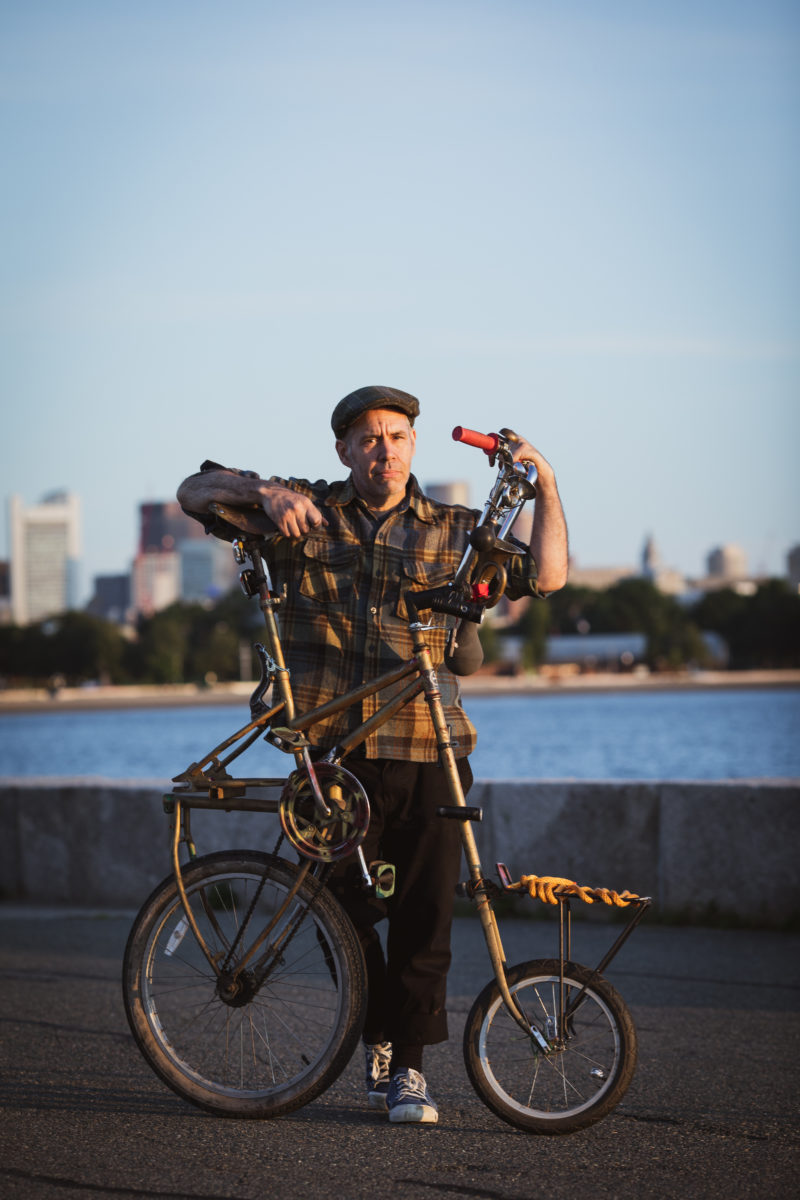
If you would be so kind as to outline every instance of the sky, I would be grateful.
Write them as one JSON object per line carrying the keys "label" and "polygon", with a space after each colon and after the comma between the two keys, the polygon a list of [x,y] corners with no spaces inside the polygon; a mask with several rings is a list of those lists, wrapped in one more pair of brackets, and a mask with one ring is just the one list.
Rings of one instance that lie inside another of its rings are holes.
{"label": "sky", "polygon": [[[0,0],[0,393],[3,413],[0,499],[17,492],[30,505],[57,488],[76,492],[82,501],[85,590],[95,574],[128,571],[136,546],[139,502],[172,499],[179,482],[206,458],[271,474],[340,478],[329,421],[339,397],[369,383],[399,387],[421,399],[415,471],[422,484],[465,479],[480,507],[493,477],[483,453],[452,442],[452,426],[516,430],[538,446],[556,470],[578,565],[635,565],[650,534],[665,564],[698,577],[711,548],[730,541],[744,547],[753,572],[783,574],[787,550],[800,541],[800,302],[799,246],[800,8],[793,0],[525,0],[407,0],[403,3],[299,0]],[[0,558],[10,553],[3,525]]]}

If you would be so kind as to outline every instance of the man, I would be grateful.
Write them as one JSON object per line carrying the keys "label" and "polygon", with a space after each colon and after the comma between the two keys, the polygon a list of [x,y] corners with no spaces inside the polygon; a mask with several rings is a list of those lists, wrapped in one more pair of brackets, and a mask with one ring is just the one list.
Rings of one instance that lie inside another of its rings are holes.
{"label": "man", "polygon": [[[179,487],[178,498],[183,508],[211,526],[208,503],[261,506],[279,529],[264,551],[277,586],[287,586],[279,616],[297,712],[303,712],[395,667],[412,653],[403,596],[409,589],[434,587],[452,580],[477,516],[469,509],[437,503],[423,496],[411,471],[416,442],[417,398],[397,389],[373,386],[350,393],[336,406],[331,420],[337,453],[350,477],[335,483],[276,477],[265,480],[251,472],[236,472],[208,463]],[[445,1005],[454,891],[460,869],[461,847],[458,825],[435,816],[436,806],[447,799],[446,784],[424,698],[420,696],[369,737],[344,764],[360,779],[370,799],[371,821],[362,847],[367,861],[391,861],[398,871],[394,897],[384,901],[364,892],[357,865],[349,859],[336,865],[330,884],[354,923],[364,951],[368,974],[368,1008],[364,1032],[369,1107],[385,1109],[393,1123],[435,1123],[439,1117],[422,1072],[424,1046],[448,1039]],[[514,460],[534,462],[539,472],[531,545],[510,561],[508,596],[545,595],[565,585],[567,570],[567,533],[553,469],[534,447],[521,438],[514,448]],[[428,636],[465,793],[473,781],[467,757],[475,745],[475,732],[461,706],[457,681],[444,664],[447,631],[443,619]],[[328,750],[378,706],[373,696],[354,713],[337,715],[315,725],[309,735],[316,748]],[[386,916],[389,920],[386,955],[374,925]]]}

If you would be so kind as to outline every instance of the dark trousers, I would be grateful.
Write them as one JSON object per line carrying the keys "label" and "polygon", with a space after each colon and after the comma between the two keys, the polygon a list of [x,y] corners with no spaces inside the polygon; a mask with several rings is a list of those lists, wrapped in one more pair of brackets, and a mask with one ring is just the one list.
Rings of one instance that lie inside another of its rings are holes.
{"label": "dark trousers", "polygon": [[[342,764],[360,780],[370,800],[370,825],[362,845],[367,864],[379,859],[396,865],[396,893],[387,900],[379,899],[363,888],[358,864],[352,856],[337,864],[328,884],[354,924],[364,952],[368,976],[368,1008],[364,1031],[365,1041],[429,1045],[447,1040],[446,979],[451,959],[450,943],[455,887],[460,877],[461,845],[459,822],[436,816],[436,806],[450,802],[445,773],[440,763],[419,763],[355,757]],[[472,773],[467,758],[457,760],[464,793],[472,784]],[[387,917],[386,954],[374,925]]]}

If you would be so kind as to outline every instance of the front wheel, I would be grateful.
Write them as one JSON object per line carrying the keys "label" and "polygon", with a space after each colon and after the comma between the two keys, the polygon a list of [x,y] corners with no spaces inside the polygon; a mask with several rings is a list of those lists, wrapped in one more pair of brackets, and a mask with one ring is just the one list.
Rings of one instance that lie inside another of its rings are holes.
{"label": "front wheel", "polygon": [[165,1083],[190,1102],[221,1116],[264,1118],[294,1110],[319,1094],[340,1074],[357,1045],[365,1012],[366,988],[363,956],[351,923],[333,896],[313,876],[298,883],[298,867],[278,857],[252,851],[225,851],[198,858],[181,872],[189,906],[217,970],[212,967],[187,921],[174,878],[168,877],[155,889],[136,918],[127,942],[123,971],[124,1000],[130,1027],[143,1055]]}
{"label": "front wheel", "polygon": [[553,959],[522,963],[507,970],[508,987],[527,1022],[541,1033],[551,1048],[546,1052],[517,1024],[505,1007],[495,980],[489,983],[474,1002],[466,1023],[463,1046],[467,1074],[480,1097],[495,1114],[520,1129],[543,1134],[565,1134],[581,1129],[606,1116],[622,1098],[634,1073],[637,1056],[635,1027],[623,1000],[608,982],[579,964],[564,963],[564,994],[562,1010],[559,962]]}

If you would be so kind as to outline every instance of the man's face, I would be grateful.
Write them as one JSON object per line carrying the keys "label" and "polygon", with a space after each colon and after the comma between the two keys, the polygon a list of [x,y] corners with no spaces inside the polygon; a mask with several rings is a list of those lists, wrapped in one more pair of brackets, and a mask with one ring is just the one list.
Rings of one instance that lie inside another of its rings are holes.
{"label": "man's face", "polygon": [[371,508],[377,511],[387,511],[401,502],[404,497],[415,449],[416,435],[404,413],[388,409],[373,409],[363,414],[346,432],[343,438],[336,441],[336,448],[342,463],[351,470],[356,490]]}

